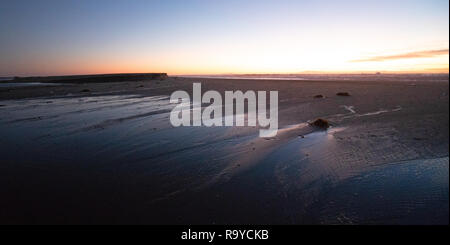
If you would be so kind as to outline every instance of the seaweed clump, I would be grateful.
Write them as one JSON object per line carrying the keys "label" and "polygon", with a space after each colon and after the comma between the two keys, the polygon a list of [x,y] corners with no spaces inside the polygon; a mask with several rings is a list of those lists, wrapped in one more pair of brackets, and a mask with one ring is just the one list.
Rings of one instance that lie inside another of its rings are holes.
{"label": "seaweed clump", "polygon": [[340,96],[349,96],[351,95],[347,92],[339,92],[335,95]]}
{"label": "seaweed clump", "polygon": [[320,119],[317,119],[311,123],[310,123],[311,125],[322,129],[326,129],[330,127],[330,123],[327,120],[319,118]]}

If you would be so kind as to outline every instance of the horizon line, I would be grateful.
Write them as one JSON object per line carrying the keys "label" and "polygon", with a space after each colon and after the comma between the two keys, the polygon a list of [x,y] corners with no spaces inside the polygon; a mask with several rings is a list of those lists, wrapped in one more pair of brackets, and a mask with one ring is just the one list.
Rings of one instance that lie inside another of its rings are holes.
{"label": "horizon line", "polygon": [[40,75],[0,75],[0,78],[29,77],[59,77],[57,76],[66,77],[72,76],[95,75],[116,75],[123,74],[123,75],[160,73],[164,73],[170,76],[240,76],[263,75],[406,75],[410,74],[412,75],[429,74],[442,75],[446,75],[450,74],[449,69],[438,70],[440,71],[416,71],[418,72],[410,71],[361,71],[349,72],[351,71],[341,72],[334,71],[326,72],[314,71],[291,73],[212,73],[180,74],[172,74],[165,72],[121,72],[113,73],[115,72],[105,73],[88,73],[66,74],[54,74],[50,75],[46,74]]}

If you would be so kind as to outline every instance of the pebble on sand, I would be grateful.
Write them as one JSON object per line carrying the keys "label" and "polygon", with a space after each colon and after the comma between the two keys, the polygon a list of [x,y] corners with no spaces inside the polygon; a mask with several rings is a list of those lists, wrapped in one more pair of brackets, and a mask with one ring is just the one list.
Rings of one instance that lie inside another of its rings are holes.
{"label": "pebble on sand", "polygon": [[351,95],[347,92],[339,92],[335,95],[340,96],[349,96]]}

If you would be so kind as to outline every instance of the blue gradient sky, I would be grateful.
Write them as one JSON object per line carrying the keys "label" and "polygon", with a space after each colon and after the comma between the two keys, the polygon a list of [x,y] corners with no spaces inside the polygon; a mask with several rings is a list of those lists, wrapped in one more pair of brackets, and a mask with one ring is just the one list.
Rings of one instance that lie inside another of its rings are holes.
{"label": "blue gradient sky", "polygon": [[3,0],[0,10],[0,76],[21,75],[41,75],[134,72],[167,72],[171,74],[265,73],[333,72],[390,71],[448,71],[449,25],[448,0],[414,1],[234,1],[207,0],[201,1],[116,1],[112,0],[70,1],[15,1]]}

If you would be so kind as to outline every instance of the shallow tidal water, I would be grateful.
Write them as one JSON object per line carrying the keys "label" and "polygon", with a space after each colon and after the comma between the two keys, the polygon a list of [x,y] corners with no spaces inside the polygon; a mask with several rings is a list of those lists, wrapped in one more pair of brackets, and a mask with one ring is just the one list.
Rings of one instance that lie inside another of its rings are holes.
{"label": "shallow tidal water", "polygon": [[60,84],[54,83],[50,83],[32,82],[4,82],[0,83],[0,88],[11,88],[22,87],[39,86],[51,86],[62,85]]}
{"label": "shallow tidal water", "polygon": [[[2,157],[0,176],[0,194],[3,198],[0,213],[0,223],[36,223],[43,224],[65,223],[188,224],[193,223],[208,224],[448,224],[448,156],[427,158],[409,153],[407,148],[386,137],[384,145],[376,144],[370,139],[360,139],[356,144],[348,134],[351,130],[344,127],[331,128],[327,131],[309,131],[304,135],[298,134],[308,126],[305,122],[281,129],[276,138],[264,139],[258,138],[258,129],[253,127],[171,127],[169,120],[169,114],[174,105],[170,104],[167,96],[146,97],[129,95],[122,96],[105,96],[46,98],[2,101],[0,109],[0,153]],[[350,107],[349,114],[335,116],[343,118],[355,115]]]}

